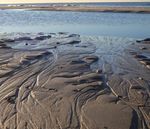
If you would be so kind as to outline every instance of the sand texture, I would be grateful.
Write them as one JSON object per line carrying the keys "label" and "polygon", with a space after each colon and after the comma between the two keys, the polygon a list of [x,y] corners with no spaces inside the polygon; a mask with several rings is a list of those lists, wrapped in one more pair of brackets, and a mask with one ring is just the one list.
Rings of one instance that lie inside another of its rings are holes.
{"label": "sand texture", "polygon": [[149,39],[137,42],[132,39],[104,37],[92,37],[80,36],[76,34],[69,34],[63,33],[55,34],[51,33],[47,34],[40,33],[36,34],[21,34],[1,34],[0,39],[0,129],[149,129],[150,127],[150,75],[150,43]]}

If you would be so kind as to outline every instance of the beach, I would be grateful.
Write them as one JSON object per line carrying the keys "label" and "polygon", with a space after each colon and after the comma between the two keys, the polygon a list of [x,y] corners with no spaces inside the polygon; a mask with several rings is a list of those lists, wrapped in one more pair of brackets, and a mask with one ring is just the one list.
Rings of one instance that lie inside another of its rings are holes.
{"label": "beach", "polygon": [[122,3],[87,3],[69,4],[36,4],[0,5],[0,129],[150,129],[150,34],[150,14],[150,5],[147,3]]}
{"label": "beach", "polygon": [[36,10],[45,11],[70,11],[85,12],[115,12],[118,13],[116,12],[120,13],[118,12],[123,13],[150,13],[150,7],[96,7],[92,6],[94,7],[90,6],[68,6],[70,5],[64,6],[57,6],[59,5],[53,6],[31,6],[23,5],[21,6],[0,6],[0,9],[4,10],[5,9],[21,9],[34,10],[38,11]]}
{"label": "beach", "polygon": [[35,129],[39,128],[44,129],[68,129],[96,129],[100,128],[105,129],[150,129],[150,100],[149,96],[150,64],[150,39],[140,40],[137,41],[129,38],[116,38],[81,36],[77,34],[70,34],[61,32],[59,33],[37,33],[1,34],[0,45],[0,106],[0,129],[20,129],[24,128]]}

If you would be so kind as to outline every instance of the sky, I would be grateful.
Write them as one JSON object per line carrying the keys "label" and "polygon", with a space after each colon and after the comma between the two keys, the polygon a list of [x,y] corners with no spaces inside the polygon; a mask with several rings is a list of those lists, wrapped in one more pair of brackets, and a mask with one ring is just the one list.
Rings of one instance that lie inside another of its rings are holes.
{"label": "sky", "polygon": [[53,3],[58,2],[56,3],[63,2],[150,2],[150,0],[0,0],[0,4],[11,3]]}

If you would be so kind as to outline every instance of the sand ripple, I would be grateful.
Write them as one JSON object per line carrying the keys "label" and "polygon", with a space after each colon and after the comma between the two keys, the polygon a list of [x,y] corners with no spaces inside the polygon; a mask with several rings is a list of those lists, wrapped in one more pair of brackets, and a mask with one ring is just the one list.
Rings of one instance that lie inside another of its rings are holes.
{"label": "sand ripple", "polygon": [[[146,129],[150,128],[150,116],[149,79],[150,71],[146,64],[140,62],[149,62],[149,49],[150,45],[149,41],[142,41],[138,43],[131,44],[131,40],[112,38],[93,38],[81,37],[75,34],[71,35],[63,33],[55,34],[24,34],[1,36],[3,37],[0,41],[0,129],[83,129]],[[118,46],[122,40],[122,46]],[[144,46],[147,49],[139,49]]]}

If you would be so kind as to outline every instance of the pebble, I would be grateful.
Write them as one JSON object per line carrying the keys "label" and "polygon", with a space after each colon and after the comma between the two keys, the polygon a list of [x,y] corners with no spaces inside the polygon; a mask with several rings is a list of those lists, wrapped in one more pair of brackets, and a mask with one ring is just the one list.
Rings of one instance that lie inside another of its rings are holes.
{"label": "pebble", "polygon": [[141,50],[146,50],[148,48],[144,47],[140,47]]}
{"label": "pebble", "polygon": [[144,80],[142,79],[144,78],[140,77],[137,79]]}
{"label": "pebble", "polygon": [[102,70],[101,69],[97,69],[96,72],[97,73],[102,73]]}

